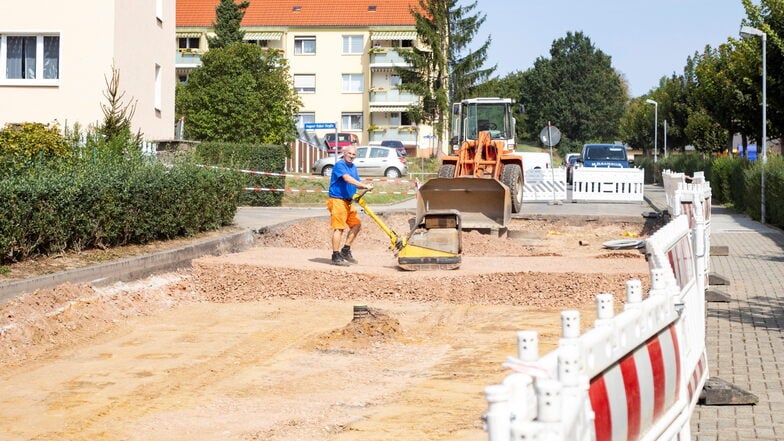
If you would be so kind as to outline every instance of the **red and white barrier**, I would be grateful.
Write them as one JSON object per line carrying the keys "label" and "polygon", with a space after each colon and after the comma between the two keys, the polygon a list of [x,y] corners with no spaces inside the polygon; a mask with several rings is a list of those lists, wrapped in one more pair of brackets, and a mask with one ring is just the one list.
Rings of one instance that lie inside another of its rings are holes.
{"label": "red and white barrier", "polygon": [[679,215],[645,241],[652,285],[644,299],[640,280],[627,281],[625,302],[622,313],[615,315],[612,294],[597,294],[597,319],[592,329],[580,335],[579,312],[566,310],[562,314],[562,335],[558,348],[539,358],[536,331],[518,332],[518,357],[509,359],[505,365],[514,371],[500,384],[486,387],[488,410],[484,417],[490,441],[525,440],[690,440],[690,417],[708,374],[705,340],[704,289],[706,261],[710,257],[705,242],[704,190],[707,182],[698,186],[681,189],[680,200],[691,199],[692,205],[691,216]]}

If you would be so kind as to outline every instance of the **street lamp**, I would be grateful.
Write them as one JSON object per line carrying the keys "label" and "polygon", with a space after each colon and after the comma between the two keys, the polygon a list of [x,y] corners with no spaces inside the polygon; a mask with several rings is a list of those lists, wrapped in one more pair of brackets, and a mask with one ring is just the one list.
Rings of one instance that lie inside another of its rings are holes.
{"label": "street lamp", "polygon": [[765,167],[767,160],[766,116],[766,46],[767,34],[759,29],[748,26],[742,26],[740,30],[740,36],[743,38],[761,37],[762,43],[762,134],[760,143],[762,144],[761,186],[761,203],[760,222],[765,224]]}
{"label": "street lamp", "polygon": [[654,134],[654,163],[657,163],[658,139],[657,141],[658,127],[658,102],[654,100],[650,99],[646,99],[646,103],[655,105],[655,111]]}

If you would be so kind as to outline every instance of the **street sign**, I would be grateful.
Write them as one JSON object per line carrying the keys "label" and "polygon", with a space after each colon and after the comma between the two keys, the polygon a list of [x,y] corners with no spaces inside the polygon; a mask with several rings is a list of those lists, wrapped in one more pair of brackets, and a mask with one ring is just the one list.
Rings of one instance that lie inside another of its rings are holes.
{"label": "street sign", "polygon": [[546,145],[551,147],[558,144],[561,138],[561,134],[560,130],[556,127],[551,125],[548,125],[541,130],[539,137],[542,143]]}
{"label": "street sign", "polygon": [[305,123],[304,125],[304,129],[307,130],[334,129],[336,129],[336,123]]}

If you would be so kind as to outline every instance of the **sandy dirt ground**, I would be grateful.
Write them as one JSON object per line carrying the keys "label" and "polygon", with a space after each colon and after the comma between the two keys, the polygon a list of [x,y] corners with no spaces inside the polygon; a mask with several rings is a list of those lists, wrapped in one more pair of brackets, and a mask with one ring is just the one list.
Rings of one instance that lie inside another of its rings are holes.
{"label": "sandy dirt ground", "polygon": [[[0,439],[5,440],[475,440],[486,439],[480,416],[486,409],[483,388],[505,378],[504,360],[515,353],[515,331],[530,329],[539,330],[541,354],[554,348],[560,333],[559,312],[565,308],[581,310],[584,329],[594,318],[593,295],[602,292],[614,293],[619,310],[627,279],[639,279],[648,287],[647,262],[638,250],[607,250],[601,243],[615,239],[644,238],[650,233],[637,224],[573,225],[564,222],[514,221],[508,239],[468,232],[463,235],[463,264],[457,271],[404,272],[397,269],[385,235],[368,220],[353,250],[360,263],[345,269],[329,265],[328,231],[324,220],[312,219],[263,234],[252,249],[238,254],[197,259],[192,269],[104,287],[66,285],[30,293],[0,306]],[[384,220],[397,231],[408,231],[407,218],[391,215]],[[355,305],[367,305],[369,314],[355,318]]]}

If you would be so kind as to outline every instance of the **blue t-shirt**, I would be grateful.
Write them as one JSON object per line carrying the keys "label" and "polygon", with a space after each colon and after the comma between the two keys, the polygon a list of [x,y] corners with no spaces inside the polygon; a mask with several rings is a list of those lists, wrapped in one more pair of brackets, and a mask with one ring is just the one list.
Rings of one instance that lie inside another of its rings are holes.
{"label": "blue t-shirt", "polygon": [[344,199],[351,199],[356,192],[356,186],[347,182],[343,179],[343,175],[347,174],[359,181],[359,175],[355,164],[350,164],[341,159],[336,164],[334,167],[331,175],[329,191],[329,197]]}

